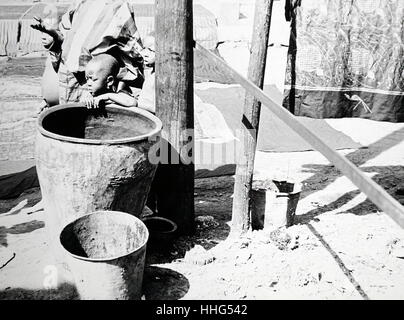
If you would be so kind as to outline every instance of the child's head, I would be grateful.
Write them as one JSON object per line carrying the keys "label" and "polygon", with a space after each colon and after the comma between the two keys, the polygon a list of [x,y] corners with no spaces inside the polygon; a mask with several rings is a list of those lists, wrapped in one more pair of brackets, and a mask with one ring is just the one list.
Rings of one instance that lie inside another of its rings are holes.
{"label": "child's head", "polygon": [[100,54],[91,59],[88,63],[85,69],[85,73],[87,81],[87,85],[91,94],[95,96],[111,91],[116,81],[117,76],[119,72],[119,64],[117,60],[111,55],[107,54]]}
{"label": "child's head", "polygon": [[145,65],[149,67],[153,67],[155,63],[155,41],[154,32],[150,32],[143,40],[143,49],[141,52],[144,62]]}

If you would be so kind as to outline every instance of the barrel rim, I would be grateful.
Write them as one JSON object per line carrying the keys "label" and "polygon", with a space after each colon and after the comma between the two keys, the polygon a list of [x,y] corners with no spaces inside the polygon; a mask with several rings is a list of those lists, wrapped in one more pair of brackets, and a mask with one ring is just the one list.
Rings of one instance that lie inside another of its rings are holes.
{"label": "barrel rim", "polygon": [[62,104],[54,106],[42,112],[41,113],[38,118],[38,129],[40,133],[44,136],[58,140],[66,142],[79,143],[83,144],[96,145],[107,145],[124,144],[143,140],[150,139],[156,136],[161,132],[162,128],[162,123],[160,119],[148,111],[140,108],[136,107],[127,108],[119,106],[115,104],[110,104],[106,107],[110,108],[111,107],[120,110],[134,112],[140,114],[144,116],[156,124],[156,128],[146,134],[141,135],[134,137],[118,139],[101,140],[93,139],[88,139],[78,138],[61,135],[51,132],[47,130],[43,127],[43,121],[45,117],[52,113],[65,109],[73,107],[76,108],[85,108],[84,104],[78,103],[70,103],[66,104]]}
{"label": "barrel rim", "polygon": [[[145,248],[149,239],[150,234],[146,226],[141,219],[131,214],[119,211],[109,210],[97,210],[79,217],[72,221],[67,224],[61,229],[59,237],[59,243],[64,251],[69,255],[77,259],[89,262],[108,262],[122,258],[126,257]],[[96,214],[100,213],[111,213],[121,215],[129,216],[139,221],[141,225],[143,225],[146,235],[145,240],[141,244],[131,251],[123,255],[119,255],[106,258],[90,258],[77,255],[72,253],[66,249],[62,242],[61,236],[64,230],[70,225],[81,219]]]}

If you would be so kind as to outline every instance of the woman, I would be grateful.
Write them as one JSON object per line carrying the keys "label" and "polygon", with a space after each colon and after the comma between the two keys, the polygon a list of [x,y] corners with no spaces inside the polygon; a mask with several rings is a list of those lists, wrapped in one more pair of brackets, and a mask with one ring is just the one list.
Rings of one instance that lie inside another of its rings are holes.
{"label": "woman", "polygon": [[[87,91],[84,71],[87,64],[94,56],[107,52],[114,55],[120,62],[120,81],[130,81],[132,87],[134,81],[140,87],[143,81],[141,73],[142,59],[139,53],[142,47],[140,36],[137,29],[134,17],[133,6],[124,0],[80,0],[71,5],[62,18],[58,29],[53,28],[45,23],[39,18],[35,18],[38,22],[31,27],[51,36],[44,44],[49,51],[51,63],[58,75],[59,85],[59,103],[78,102],[83,92]],[[51,72],[47,70],[48,76],[51,76]]]}

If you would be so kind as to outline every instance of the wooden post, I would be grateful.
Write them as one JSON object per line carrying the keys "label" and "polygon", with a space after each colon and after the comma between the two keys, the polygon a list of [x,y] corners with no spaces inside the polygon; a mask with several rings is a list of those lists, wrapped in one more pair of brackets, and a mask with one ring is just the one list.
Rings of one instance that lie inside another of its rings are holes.
{"label": "wooden post", "polygon": [[[252,184],[253,171],[259,124],[261,103],[247,92],[244,105],[243,124],[240,138],[241,144],[239,150],[239,154],[236,172],[233,202],[232,224],[231,232],[234,236],[245,232],[250,228],[251,224],[249,213],[249,197]],[[273,0],[256,0],[255,5],[255,12],[253,32],[251,47],[248,74],[248,79],[262,89],[263,88],[266,62],[270,26],[273,4]]]}
{"label": "wooden post", "polygon": [[[194,230],[194,171],[193,150],[194,146],[193,137],[194,120],[193,103],[193,25],[192,0],[156,0],[155,30],[156,38],[156,114],[162,121],[163,125],[162,138],[172,146],[168,148],[169,156],[169,161],[160,165],[156,175],[156,193],[158,214],[174,221],[178,226],[179,234],[191,234]],[[161,152],[168,151],[164,147]],[[164,154],[160,158],[165,159]]]}

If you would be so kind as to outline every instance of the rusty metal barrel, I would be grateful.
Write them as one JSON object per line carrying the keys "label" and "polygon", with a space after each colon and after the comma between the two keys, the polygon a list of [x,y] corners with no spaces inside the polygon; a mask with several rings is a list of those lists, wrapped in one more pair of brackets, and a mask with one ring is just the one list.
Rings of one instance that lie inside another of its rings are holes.
{"label": "rusty metal barrel", "polygon": [[92,110],[78,104],[67,104],[53,107],[43,112],[38,119],[38,131],[36,143],[36,166],[45,209],[45,225],[52,242],[57,243],[62,227],[85,214],[100,210],[122,211],[140,217],[157,167],[156,161],[149,160],[149,152],[158,146],[162,125],[160,120],[149,112],[136,108],[129,109],[114,105],[108,105],[102,109]]}

